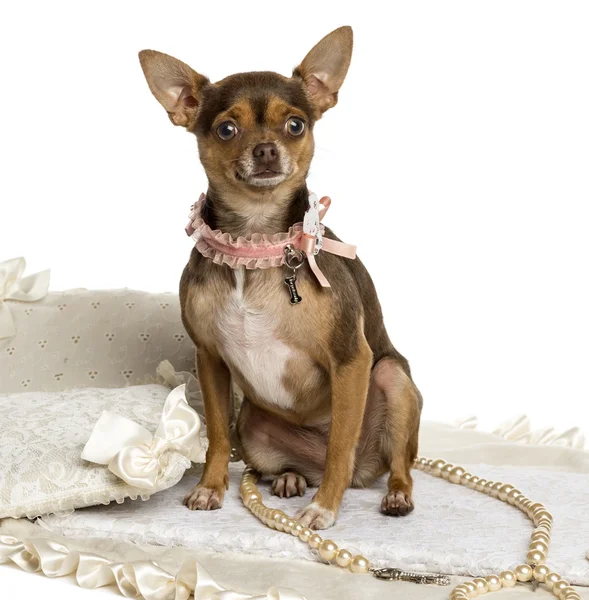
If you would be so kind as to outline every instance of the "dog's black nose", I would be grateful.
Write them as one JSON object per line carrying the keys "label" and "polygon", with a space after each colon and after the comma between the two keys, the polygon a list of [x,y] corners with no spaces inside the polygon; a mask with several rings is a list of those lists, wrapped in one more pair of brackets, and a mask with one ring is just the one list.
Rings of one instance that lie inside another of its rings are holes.
{"label": "dog's black nose", "polygon": [[278,157],[278,150],[277,146],[273,143],[262,143],[255,146],[253,150],[253,155],[257,162],[265,164],[269,164],[275,161]]}

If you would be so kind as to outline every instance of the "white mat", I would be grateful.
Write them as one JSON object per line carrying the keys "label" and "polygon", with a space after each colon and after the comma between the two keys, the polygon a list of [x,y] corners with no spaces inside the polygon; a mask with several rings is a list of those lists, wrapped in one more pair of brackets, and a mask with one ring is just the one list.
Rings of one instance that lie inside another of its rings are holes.
{"label": "white mat", "polygon": [[[410,516],[400,519],[383,516],[377,511],[385,488],[384,480],[367,490],[348,490],[337,524],[324,535],[353,551],[364,554],[377,563],[410,569],[469,575],[483,575],[512,567],[524,561],[532,527],[531,522],[515,508],[487,496],[414,471],[416,510]],[[316,559],[305,545],[290,536],[267,529],[242,506],[238,496],[239,480],[242,464],[231,466],[231,485],[222,510],[208,513],[188,511],[181,503],[184,494],[197,480],[189,476],[175,487],[152,497],[149,503],[136,502],[84,509],[66,517],[48,516],[43,523],[54,532],[71,537],[101,536],[113,540],[210,550],[216,552],[235,551],[265,557]],[[589,539],[589,522],[586,518],[588,475],[528,467],[464,465],[479,476],[515,484],[530,497],[546,504],[556,518],[548,563],[572,583],[589,586],[589,563],[585,557]],[[266,504],[280,508],[291,514],[310,500],[313,490],[309,490],[306,497],[286,500],[270,497],[267,484],[263,490]]]}

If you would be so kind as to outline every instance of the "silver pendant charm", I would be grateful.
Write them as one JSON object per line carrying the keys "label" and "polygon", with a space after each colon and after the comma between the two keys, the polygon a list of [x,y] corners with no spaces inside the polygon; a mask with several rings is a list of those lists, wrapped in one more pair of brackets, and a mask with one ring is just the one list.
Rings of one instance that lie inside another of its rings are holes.
{"label": "silver pendant charm", "polygon": [[285,278],[284,281],[288,288],[290,293],[290,304],[297,304],[302,301],[302,297],[298,293],[296,286],[296,272],[293,271],[293,274]]}
{"label": "silver pendant charm", "polygon": [[370,571],[372,575],[381,580],[402,581],[410,582],[418,584],[430,584],[442,586],[447,586],[451,584],[450,577],[445,575],[428,573],[423,573],[407,572],[400,569],[392,568],[371,568]]}
{"label": "silver pendant charm", "polygon": [[302,266],[305,256],[301,251],[296,249],[290,244],[285,247],[285,264],[293,273],[284,279],[284,283],[287,285],[290,295],[290,301],[291,305],[302,303],[302,298],[299,294],[296,285],[296,270]]}

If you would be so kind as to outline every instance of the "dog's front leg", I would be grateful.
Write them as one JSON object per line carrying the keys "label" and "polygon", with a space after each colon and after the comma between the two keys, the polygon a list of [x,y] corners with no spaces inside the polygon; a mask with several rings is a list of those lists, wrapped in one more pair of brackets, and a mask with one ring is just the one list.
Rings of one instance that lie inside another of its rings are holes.
{"label": "dog's front leg", "polygon": [[354,359],[343,365],[333,365],[331,369],[332,401],[332,416],[324,476],[321,484],[311,503],[297,514],[297,519],[304,525],[313,529],[326,529],[334,524],[345,491],[350,485],[353,474],[356,449],[361,430],[366,403],[372,362],[372,353],[366,341],[362,338],[359,350]]}
{"label": "dog's front leg", "polygon": [[190,510],[211,510],[221,508],[225,491],[228,486],[228,465],[230,457],[231,447],[229,433],[229,411],[231,391],[229,370],[221,358],[204,348],[199,348],[197,355],[197,370],[203,399],[209,445],[207,451],[203,474],[199,483],[184,499],[184,503]]}

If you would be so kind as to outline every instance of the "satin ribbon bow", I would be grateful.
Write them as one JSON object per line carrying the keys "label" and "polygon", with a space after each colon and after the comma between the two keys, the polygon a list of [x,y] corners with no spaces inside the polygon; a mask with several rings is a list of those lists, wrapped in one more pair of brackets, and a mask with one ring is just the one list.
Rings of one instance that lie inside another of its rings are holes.
{"label": "satin ribbon bow", "polygon": [[0,339],[12,337],[16,334],[16,330],[12,314],[6,301],[34,302],[39,300],[47,294],[49,286],[50,270],[43,271],[26,277],[22,277],[26,267],[25,258],[19,257],[0,263]]}
{"label": "satin ribbon bow", "polygon": [[320,201],[314,193],[310,193],[309,198],[309,207],[305,214],[303,225],[303,233],[296,247],[305,253],[310,267],[322,287],[331,287],[327,279],[320,269],[316,262],[315,257],[321,250],[346,258],[352,259],[356,259],[356,246],[327,238],[323,236],[324,227],[321,223],[331,203],[330,197],[323,197]]}
{"label": "satin ribbon bow", "polygon": [[108,465],[109,470],[133,487],[149,490],[155,490],[164,463],[163,456],[166,451],[176,451],[193,462],[204,462],[204,451],[199,433],[201,424],[198,414],[188,405],[185,395],[185,384],[177,387],[168,395],[164,407],[161,421],[154,435],[142,426],[126,418],[109,411],[104,411],[96,424],[88,441],[82,452],[82,458],[93,463]]}

